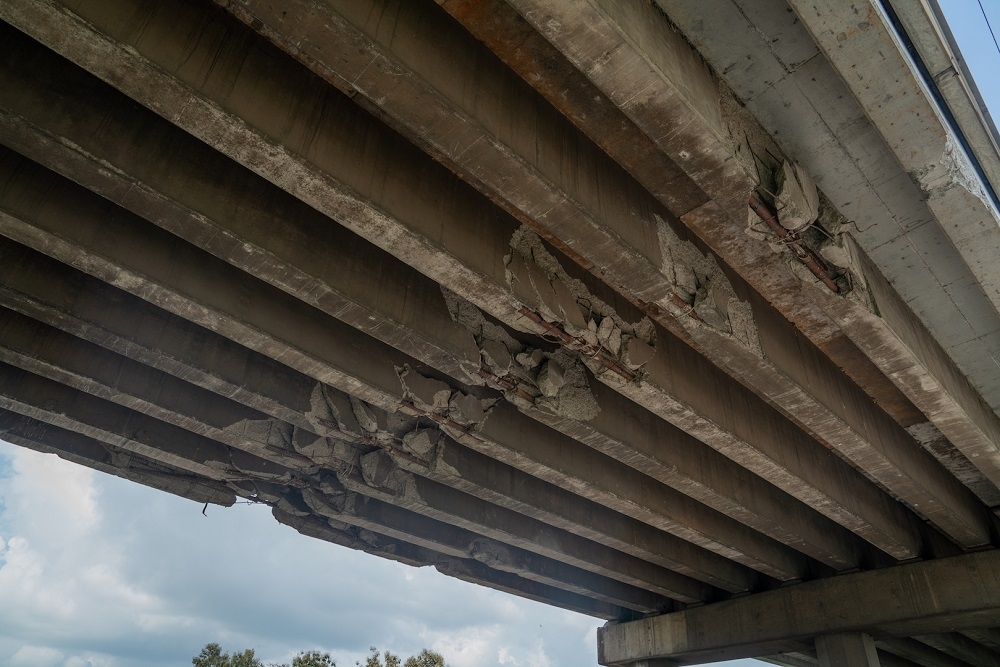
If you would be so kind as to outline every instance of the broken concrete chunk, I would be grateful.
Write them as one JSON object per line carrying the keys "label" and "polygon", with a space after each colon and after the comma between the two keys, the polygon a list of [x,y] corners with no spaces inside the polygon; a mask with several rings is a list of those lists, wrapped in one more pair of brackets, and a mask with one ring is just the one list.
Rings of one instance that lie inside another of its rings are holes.
{"label": "broken concrete chunk", "polygon": [[423,411],[431,411],[442,412],[448,408],[452,391],[450,387],[444,382],[423,376],[406,366],[401,372],[397,371],[403,387],[404,395],[412,401],[417,408]]}
{"label": "broken concrete chunk", "polygon": [[541,366],[536,380],[538,388],[544,396],[553,397],[557,395],[562,387],[566,384],[565,373],[564,369],[556,362],[552,360],[548,360]]}
{"label": "broken concrete chunk", "polygon": [[792,231],[797,231],[803,229],[813,223],[818,218],[820,201],[815,183],[809,174],[797,164],[791,164],[785,160],[782,167],[782,186],[777,198],[779,204],[778,219],[782,226]]}
{"label": "broken concrete chunk", "polygon": [[616,327],[612,331],[609,337],[607,344],[608,349],[616,356],[618,355],[621,349],[622,339],[622,333],[620,329]]}
{"label": "broken concrete chunk", "polygon": [[545,359],[545,353],[541,350],[536,348],[518,354],[516,358],[517,362],[525,369],[532,369],[536,367]]}
{"label": "broken concrete chunk", "polygon": [[539,313],[546,321],[556,322],[561,320],[559,303],[551,283],[545,271],[534,262],[527,259],[525,264],[532,286],[536,293]]}
{"label": "broken concrete chunk", "polygon": [[566,326],[568,332],[572,335],[576,335],[587,328],[586,321],[574,296],[564,282],[557,277],[550,282],[557,301],[557,306],[561,319]]}
{"label": "broken concrete chunk", "polygon": [[389,479],[389,477],[396,465],[386,453],[381,450],[376,450],[360,457],[360,466],[363,480],[370,486],[377,487],[385,487]]}
{"label": "broken concrete chunk", "polygon": [[374,433],[379,430],[377,419],[373,411],[361,400],[351,396],[350,401],[352,412],[362,430],[368,433]]}
{"label": "broken concrete chunk", "polygon": [[536,292],[532,284],[527,264],[522,256],[517,252],[512,252],[508,259],[506,276],[508,283],[517,298],[530,308],[537,309],[539,305],[539,300]]}
{"label": "broken concrete chunk", "polygon": [[648,362],[652,357],[655,351],[654,347],[635,337],[627,337],[624,346],[624,351],[622,358],[626,366],[632,370],[637,370]]}
{"label": "broken concrete chunk", "polygon": [[481,351],[483,359],[490,368],[499,375],[505,374],[511,366],[513,359],[508,349],[503,343],[493,340],[485,340],[482,345]]}
{"label": "broken concrete chunk", "polygon": [[421,429],[403,435],[403,445],[405,449],[421,458],[426,459],[431,455],[441,437],[441,433],[436,429]]}
{"label": "broken concrete chunk", "polygon": [[482,402],[474,396],[463,394],[459,392],[455,392],[450,402],[450,409],[449,414],[453,421],[464,425],[475,424],[479,424],[485,421],[487,414]]}
{"label": "broken concrete chunk", "polygon": [[604,347],[609,347],[609,340],[612,333],[616,328],[616,325],[611,317],[605,317],[600,323],[596,332],[598,340]]}
{"label": "broken concrete chunk", "polygon": [[294,489],[289,489],[278,500],[276,504],[277,507],[289,514],[302,517],[311,515],[311,510],[302,497],[298,490]]}

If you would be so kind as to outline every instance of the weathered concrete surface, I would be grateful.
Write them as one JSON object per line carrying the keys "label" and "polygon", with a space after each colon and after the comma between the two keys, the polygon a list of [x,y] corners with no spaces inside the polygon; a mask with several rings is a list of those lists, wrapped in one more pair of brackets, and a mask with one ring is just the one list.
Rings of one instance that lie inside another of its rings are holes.
{"label": "weathered concrete surface", "polygon": [[[34,114],[29,126],[8,116],[3,135],[13,146],[209,251],[291,293],[358,328],[459,379],[471,379],[468,362],[447,350],[473,343],[454,333],[436,284],[327,221],[263,181],[247,183],[248,173],[144,110],[117,104],[114,117],[98,109],[114,93],[95,82],[91,96],[82,96],[87,87],[59,81],[55,64],[45,69],[53,79],[44,105],[50,112],[45,120]],[[618,417],[633,404],[603,389],[597,403],[601,410],[587,422],[575,422],[543,410],[528,409],[527,414],[602,451],[731,516],[840,570],[858,564],[858,554],[846,532],[803,508],[786,496],[659,420],[646,418],[647,424],[675,442],[669,460],[658,454],[637,459],[636,429]],[[248,189],[258,201],[243,197],[238,210],[223,204],[234,194]],[[59,111],[61,104],[73,109],[74,124],[56,124],[67,116]],[[347,299],[329,291],[324,299],[315,297],[319,290],[354,291]],[[370,299],[362,290],[363,285],[379,285],[378,295]],[[87,108],[94,108],[92,126],[80,122]],[[27,91],[27,81],[9,88]],[[23,100],[9,107],[28,108]],[[503,386],[487,378],[488,385]]]}
{"label": "weathered concrete surface", "polygon": [[[754,444],[779,448],[778,452],[761,452],[736,439],[728,432],[719,432],[714,420],[724,418],[726,414],[714,415],[708,419],[692,413],[690,407],[667,396],[653,383],[645,383],[638,388],[628,385],[622,389],[631,398],[641,400],[645,406],[658,411],[663,416],[686,430],[696,432],[711,445],[745,465],[749,462],[755,472],[764,476],[804,502],[809,503],[849,529],[863,533],[865,538],[883,550],[899,558],[911,557],[918,553],[917,538],[912,529],[907,528],[909,521],[900,507],[859,478],[851,479],[854,474],[849,468],[844,467],[835,456],[821,448],[815,449],[815,456],[829,459],[828,465],[836,469],[841,468],[836,480],[823,476],[817,477],[797,466],[798,454],[788,451],[787,439],[795,437],[780,419],[765,419],[760,426],[776,428],[785,432]],[[982,542],[983,526],[969,513],[976,514],[972,508],[943,505],[939,516],[952,521],[950,531],[956,541]],[[506,307],[498,309],[495,300],[480,290],[471,297],[480,303],[489,304],[492,313],[516,328],[525,318],[522,312],[505,316]],[[283,179],[288,175],[283,169],[281,179],[274,174],[264,174],[280,185],[290,189],[306,200],[321,208],[329,203],[330,197],[313,199],[301,187],[301,179],[291,183]],[[493,241],[479,245],[478,256],[489,255],[495,259],[506,245]],[[386,248],[404,260],[414,262],[430,275],[437,275],[415,254],[399,253],[398,249]],[[255,116],[265,127],[275,121],[255,107],[240,110]],[[914,502],[918,507],[938,505],[938,496],[924,494]],[[746,419],[757,421],[765,414],[757,404],[745,409]],[[399,177],[400,186],[413,193],[412,177],[404,174]],[[411,224],[428,226],[429,220],[414,217],[412,210],[401,213],[410,216]],[[478,273],[480,283],[485,276],[498,270],[487,263]],[[702,399],[702,409],[717,408],[717,404],[697,395],[686,400]],[[966,535],[961,532],[970,521],[979,526]],[[324,168],[335,172],[344,170],[344,166],[331,163]],[[216,145],[224,149],[231,144],[216,139]],[[231,103],[235,103],[234,90],[226,90]],[[750,358],[743,354],[752,364],[759,365],[760,360],[756,357]],[[474,264],[477,253],[465,256]],[[94,66],[99,70],[111,61],[103,60],[102,64]],[[314,171],[320,167],[309,161],[309,169]],[[491,253],[483,253],[482,248],[496,247]],[[215,118],[220,122],[232,122],[224,116]],[[154,90],[161,94],[168,89],[157,86]],[[230,125],[231,130],[243,126],[243,120],[237,125]],[[441,235],[441,230],[435,227],[434,235]],[[504,301],[510,305],[510,292]],[[413,169],[411,173],[424,173],[419,169]],[[384,222],[396,224],[390,219],[383,219]],[[338,153],[333,149],[322,153]],[[223,48],[237,48],[228,44]],[[348,215],[347,222],[354,224]],[[532,321],[532,327],[539,326]],[[323,174],[329,173],[321,168]]]}
{"label": "weathered concrete surface", "polygon": [[[954,343],[881,270],[895,245],[869,252],[876,229],[844,226],[859,204],[843,198],[848,177],[830,179],[845,152],[886,196],[886,210],[915,224],[934,211],[914,194],[959,172],[879,179],[900,170],[843,82],[794,97],[794,85],[821,88],[836,68],[781,0],[495,2],[299,2],[178,0],[172,4],[13,0],[1,6],[0,121],[0,432],[19,442],[188,497],[225,504],[238,497],[272,506],[277,519],[313,536],[611,620],[707,618],[696,641],[754,632],[731,643],[645,656],[646,629],[617,663],[676,664],[755,651],[785,664],[816,664],[831,652],[814,650],[817,635],[869,633],[887,665],[993,664],[997,618],[989,600],[964,598],[981,609],[930,609],[973,580],[969,550],[991,559],[997,535],[997,415],[948,354]],[[817,183],[818,220],[780,245],[746,208],[750,192],[770,206],[787,163]],[[939,284],[951,298],[978,304],[984,286]],[[829,104],[793,119],[779,106],[812,96]],[[823,287],[792,255],[804,252],[816,266],[832,271]],[[711,38],[726,23],[747,27],[724,44]],[[801,152],[834,137],[829,161]],[[921,237],[926,251],[949,241],[936,231]],[[943,250],[936,267],[964,260]]]}

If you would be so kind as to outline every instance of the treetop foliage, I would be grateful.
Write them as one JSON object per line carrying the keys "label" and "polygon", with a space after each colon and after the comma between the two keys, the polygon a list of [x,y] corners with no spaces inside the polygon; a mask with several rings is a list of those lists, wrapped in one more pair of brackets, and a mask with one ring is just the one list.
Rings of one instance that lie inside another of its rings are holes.
{"label": "treetop foliage", "polygon": [[[192,661],[193,667],[336,667],[336,663],[329,653],[315,651],[301,652],[292,659],[291,666],[287,663],[271,663],[266,666],[256,657],[253,649],[246,649],[241,652],[231,654],[223,652],[219,644],[209,642]],[[356,667],[446,667],[444,658],[439,654],[424,648],[419,654],[409,657],[403,662],[399,656],[387,651],[381,653],[373,646],[364,664],[356,662]]]}

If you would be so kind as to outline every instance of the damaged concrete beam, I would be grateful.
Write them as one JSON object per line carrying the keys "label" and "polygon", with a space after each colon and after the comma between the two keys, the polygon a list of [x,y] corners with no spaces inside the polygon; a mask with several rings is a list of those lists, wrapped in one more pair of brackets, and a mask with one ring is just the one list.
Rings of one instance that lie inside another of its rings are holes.
{"label": "damaged concrete beam", "polygon": [[[663,152],[680,164],[693,161],[687,171],[714,200],[696,209],[674,212],[730,266],[741,267],[742,276],[784,315],[788,317],[857,382],[863,383],[862,372],[836,341],[844,334],[807,298],[801,298],[799,279],[776,264],[771,251],[747,238],[734,243],[734,231],[743,227],[747,196],[756,186],[756,176],[740,165],[747,161],[733,158],[743,139],[731,137],[729,124],[739,125],[737,120],[728,117],[726,92],[693,50],[652,6],[624,5],[573,3],[556,7],[531,0],[517,0],[511,3],[540,33],[549,39],[573,67],[587,74],[593,84],[630,117],[637,132],[657,140]],[[762,395],[770,398],[791,417],[829,443],[848,442],[843,449],[846,456],[860,465],[873,457],[881,462],[872,466],[879,482],[956,541],[967,546],[982,544],[988,533],[981,510],[943,476],[933,461],[921,454],[912,439],[898,435],[885,443],[864,433],[865,416],[803,391],[800,378],[789,381],[789,367],[766,357],[763,362],[698,334],[696,326],[684,325],[711,358],[726,359],[726,350],[738,352],[727,359],[737,375]],[[548,82],[537,87],[549,91],[547,98],[574,119],[614,157],[628,159],[620,141],[609,143],[604,129],[589,118],[595,102],[576,98],[584,108],[567,109],[567,98],[554,93]],[[881,547],[903,558],[906,549],[881,543]],[[876,387],[876,397],[884,404],[896,399],[879,394],[885,387]],[[505,25],[515,30],[518,21],[507,16]],[[788,338],[774,341],[774,349],[788,343]],[[766,266],[768,270],[752,271],[749,267]],[[645,184],[655,189],[646,172]],[[575,38],[584,32],[590,39]],[[686,119],[699,118],[694,125]],[[631,94],[641,89],[638,99]],[[526,70],[521,73],[534,82]]]}
{"label": "damaged concrete beam", "polygon": [[[330,391],[292,370],[126,294],[6,240],[0,239],[0,278],[9,288],[0,289],[0,302],[136,360],[167,371],[206,388],[254,405],[323,434],[342,427],[358,433],[360,426],[344,426],[328,405]],[[600,543],[627,552],[632,535],[638,542],[632,554],[733,592],[755,588],[754,578],[732,563],[649,527],[595,505],[592,511],[575,512],[571,494],[556,488],[528,500],[518,500],[519,489],[531,483],[528,474],[513,478],[491,472],[492,465],[482,465],[477,488],[492,501],[515,506],[524,513],[583,534]],[[346,407],[340,408],[341,421],[352,414],[349,399],[342,397]],[[666,572],[663,579],[652,579],[659,585],[677,588]],[[561,510],[553,508],[552,498],[562,498]],[[496,485],[505,480],[514,480],[514,485]]]}
{"label": "damaged concrete beam", "polygon": [[15,413],[0,409],[0,436],[4,440],[40,452],[54,454],[68,461],[201,503],[208,503],[229,507],[237,500],[233,491],[221,482],[192,474],[188,471],[172,467],[166,464],[94,439],[82,434],[55,426]]}
{"label": "damaged concrete beam", "polygon": [[[179,80],[164,74],[162,69],[142,64],[141,57],[164,58],[160,66],[172,71],[189,85],[202,88],[207,96],[220,92],[199,77],[186,79],[196,67],[196,58],[187,58],[179,67],[168,54],[157,50],[170,41],[150,38],[158,29],[167,32],[183,31],[183,22],[172,14],[168,21],[151,23],[147,22],[145,34],[149,39],[138,45],[138,50],[124,50],[105,37],[74,45],[66,41],[60,42],[59,48],[92,70],[122,86],[124,82],[114,74],[114,68],[125,62],[141,58],[128,68],[132,76],[165,77],[160,84],[128,89],[141,99],[154,93],[160,98],[144,100],[151,106],[165,111],[174,122],[181,122],[188,129],[225,151],[233,146],[221,141],[220,137],[245,131],[249,124],[261,123],[262,134],[252,134],[239,139],[240,151],[236,158],[246,161],[250,151],[263,151],[262,138],[271,132],[264,127],[271,123],[260,104],[248,105],[237,96],[239,87],[226,86],[228,98],[224,106],[238,105],[240,120],[235,123],[233,115],[219,114],[219,107],[205,104],[205,100],[199,97],[197,106],[188,105],[183,116],[170,116],[169,108],[176,100]],[[498,269],[494,255],[492,263],[476,254],[467,254],[469,249],[457,246],[448,248],[444,254],[437,254],[434,262],[426,264],[427,238],[446,245],[449,238],[439,223],[441,216],[433,216],[434,224],[426,238],[414,234],[411,227],[400,228],[397,223],[372,209],[362,207],[360,217],[341,219],[375,241],[385,243],[388,238],[395,239],[393,247],[387,249],[406,261],[419,265],[432,276],[450,283],[468,296],[489,302],[494,313],[509,322],[516,322],[520,328],[531,329],[520,312],[511,312],[512,301],[510,292],[499,291],[490,282],[496,280]],[[269,144],[267,160],[254,160],[252,166],[264,170],[264,175],[283,187],[291,188],[299,197],[333,216],[341,217],[349,209],[357,214],[359,209],[353,204],[348,208],[344,196],[352,197],[338,182],[331,180],[333,174],[351,184],[359,171],[352,162],[349,174],[344,171],[347,160],[342,150],[320,151],[302,149],[302,154],[309,154],[312,159],[304,161],[284,146]],[[912,535],[893,535],[893,527],[899,523],[893,519],[884,520],[880,517],[858,519],[873,511],[887,511],[898,515],[891,502],[882,503],[876,492],[862,484],[859,488],[843,497],[831,496],[840,489],[826,489],[824,494],[811,493],[812,499],[823,498],[820,507],[833,518],[852,528],[866,531],[866,538],[897,557],[908,557],[916,554]],[[70,26],[75,20],[71,14],[53,11],[53,6],[48,4],[10,10],[7,18],[26,30],[37,32],[36,25],[49,23],[38,20],[28,20],[28,16],[37,11],[49,15],[49,21],[69,21],[62,33],[72,36],[85,33],[89,28],[81,23]],[[412,174],[428,170],[412,169],[399,176],[400,181],[386,180],[414,195]],[[410,211],[407,224],[417,228],[426,227],[428,219],[417,216]],[[316,155],[339,156],[345,163],[315,163]],[[279,88],[290,85],[293,77],[300,76],[293,71],[287,77],[268,83]],[[288,134],[287,127],[283,125],[286,129],[271,128],[294,148],[296,139]],[[248,42],[231,41],[221,48],[243,49]],[[272,160],[275,149],[284,156],[280,170]],[[450,196],[445,198],[450,204],[473,201]],[[761,462],[768,471],[775,465],[775,459]],[[251,51],[257,57],[271,58],[263,50]],[[387,226],[395,225],[393,234],[384,234],[374,229],[388,230]],[[503,224],[488,225],[492,231],[502,232]],[[355,183],[363,195],[367,190],[367,183]],[[95,9],[90,19],[100,22],[100,11]],[[784,478],[780,474],[770,480],[786,485]],[[194,22],[204,37],[204,21]],[[414,155],[403,146],[397,155]],[[322,141],[336,141],[333,135],[324,135]],[[354,113],[346,107],[338,107],[346,114]],[[243,71],[266,71],[262,68],[249,68]],[[470,215],[464,219],[482,219],[482,216]],[[799,494],[807,503],[809,494]],[[214,128],[209,136],[205,134],[210,126]],[[94,49],[107,51],[98,56]],[[204,116],[202,121],[194,121],[200,114]],[[296,170],[302,170],[301,177],[295,176]],[[34,34],[45,42],[45,35]],[[466,277],[455,282],[458,274]],[[454,239],[463,237],[456,231]],[[309,188],[301,188],[306,183],[311,184]],[[456,224],[464,224],[462,220],[456,219]],[[357,156],[364,163],[365,156]],[[477,267],[470,274],[469,267]],[[858,502],[866,498],[871,502]],[[187,20],[194,16],[185,14]],[[305,102],[302,109],[310,105]],[[835,460],[831,465],[839,465]]]}
{"label": "damaged concrete beam", "polygon": [[[0,226],[6,235],[38,247],[69,263],[80,262],[92,273],[178,314],[223,332],[232,339],[271,354],[299,370],[390,412],[396,412],[405,396],[395,369],[412,364],[404,355],[300,303],[165,233],[50,173],[24,166],[8,181],[2,208],[31,219],[22,221],[7,213],[0,213]],[[639,498],[616,501],[615,509],[638,512],[640,520],[655,520],[658,526],[781,579],[799,578],[806,562],[791,550],[678,493],[641,476],[615,462],[605,459],[619,474],[637,477],[637,485],[660,499],[660,510],[651,513]],[[503,413],[501,437],[519,437],[518,430],[530,430],[539,438],[569,439],[540,425],[518,424],[531,421],[512,409]],[[44,205],[27,210],[17,195],[18,187],[51,189],[58,186],[64,194],[57,200],[49,198]],[[604,475],[601,455],[585,449],[587,479]],[[248,289],[255,295],[250,308],[235,309]],[[490,444],[499,452],[517,444]],[[92,247],[98,229],[102,240],[100,248]],[[523,462],[531,474],[538,466]]]}

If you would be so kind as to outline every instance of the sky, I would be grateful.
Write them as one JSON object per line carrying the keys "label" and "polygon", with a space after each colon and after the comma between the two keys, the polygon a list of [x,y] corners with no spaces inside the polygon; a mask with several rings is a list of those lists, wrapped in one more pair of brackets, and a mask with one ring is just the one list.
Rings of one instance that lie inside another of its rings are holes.
{"label": "sky", "polygon": [[[596,665],[596,620],[448,578],[429,568],[413,568],[302,536],[275,521],[265,506],[210,507],[204,516],[201,505],[0,441],[0,665],[42,667],[156,667],[187,664],[207,642],[219,642],[227,651],[253,647],[264,661],[288,661],[297,650],[330,650],[341,667],[350,667],[374,645],[408,656],[426,646],[443,654],[450,667],[586,667]],[[994,118],[1000,109],[1000,86],[990,74],[1000,68],[1000,59],[975,0],[940,0],[943,8]],[[1000,0],[982,0],[995,30],[1000,28]],[[750,660],[727,663],[730,667],[764,665]]]}

